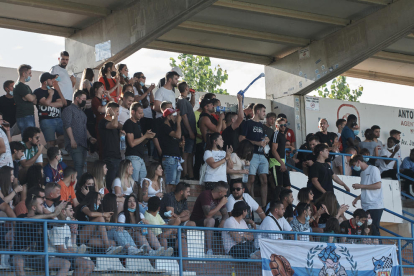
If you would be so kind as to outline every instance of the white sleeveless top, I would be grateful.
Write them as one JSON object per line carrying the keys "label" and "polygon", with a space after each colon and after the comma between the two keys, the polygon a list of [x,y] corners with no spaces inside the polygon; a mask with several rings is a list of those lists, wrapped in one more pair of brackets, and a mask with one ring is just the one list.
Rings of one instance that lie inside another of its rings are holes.
{"label": "white sleeveless top", "polygon": [[163,180],[164,179],[160,178],[160,188],[159,190],[155,190],[152,186],[152,182],[151,180],[147,178],[143,178],[140,185],[141,185],[141,189],[142,187],[144,179],[145,180],[149,182],[148,193],[148,197],[152,197],[156,196],[157,193],[162,192],[162,186]]}

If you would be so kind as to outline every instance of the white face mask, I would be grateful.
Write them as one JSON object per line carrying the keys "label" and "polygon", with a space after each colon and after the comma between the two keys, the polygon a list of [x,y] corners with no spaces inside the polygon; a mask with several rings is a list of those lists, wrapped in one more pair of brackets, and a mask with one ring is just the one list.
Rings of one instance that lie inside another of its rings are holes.
{"label": "white face mask", "polygon": [[391,150],[395,150],[393,149],[397,146],[395,145],[392,147],[387,149],[391,151]]}
{"label": "white face mask", "polygon": [[367,225],[371,225],[372,223],[372,219],[368,219],[367,221]]}

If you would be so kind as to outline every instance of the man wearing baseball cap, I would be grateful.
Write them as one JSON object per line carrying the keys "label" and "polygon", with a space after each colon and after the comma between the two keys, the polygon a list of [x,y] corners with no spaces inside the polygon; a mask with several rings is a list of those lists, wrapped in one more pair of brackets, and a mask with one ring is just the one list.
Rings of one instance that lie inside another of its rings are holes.
{"label": "man wearing baseball cap", "polygon": [[182,138],[181,127],[181,117],[178,110],[170,108],[166,108],[163,112],[164,123],[159,127],[158,131],[159,133],[158,138],[159,142],[162,152],[162,165],[164,170],[165,176],[165,181],[167,185],[167,193],[175,191],[175,186],[180,182],[181,170],[182,172],[181,161],[182,151],[179,147],[184,147],[185,143]]}
{"label": "man wearing baseball cap", "polygon": [[34,91],[37,99],[37,107],[40,127],[47,143],[47,147],[54,147],[57,143],[63,154],[68,154],[64,149],[64,134],[63,125],[61,117],[61,108],[66,105],[66,100],[61,92],[58,84],[56,80],[59,76],[45,72],[40,77],[40,87]]}

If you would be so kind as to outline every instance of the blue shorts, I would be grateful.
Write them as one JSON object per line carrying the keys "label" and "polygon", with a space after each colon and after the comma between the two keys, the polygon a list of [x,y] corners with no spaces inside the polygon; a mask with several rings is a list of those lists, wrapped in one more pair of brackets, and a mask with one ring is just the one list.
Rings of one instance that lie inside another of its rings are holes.
{"label": "blue shorts", "polygon": [[195,139],[192,139],[188,137],[189,138],[185,138],[185,142],[184,151],[186,153],[194,153],[195,151]]}
{"label": "blue shorts", "polygon": [[30,115],[20,118],[16,118],[16,122],[19,129],[21,133],[22,134],[23,134],[26,128],[31,127],[36,127],[35,122],[35,120],[34,115]]}
{"label": "blue shorts", "polygon": [[251,161],[250,162],[249,175],[264,174],[268,174],[269,171],[268,170],[269,165],[268,161],[264,155],[258,154],[253,154],[253,157]]}
{"label": "blue shorts", "polygon": [[56,137],[59,136],[64,135],[63,124],[62,119],[60,118],[55,118],[51,119],[44,119],[39,121],[39,124],[45,138],[46,142],[52,141],[56,140]]}
{"label": "blue shorts", "polygon": [[173,157],[164,157],[162,162],[163,170],[164,168],[165,178],[166,184],[171,184],[176,185],[180,182],[181,171],[178,171],[178,164],[179,160]]}

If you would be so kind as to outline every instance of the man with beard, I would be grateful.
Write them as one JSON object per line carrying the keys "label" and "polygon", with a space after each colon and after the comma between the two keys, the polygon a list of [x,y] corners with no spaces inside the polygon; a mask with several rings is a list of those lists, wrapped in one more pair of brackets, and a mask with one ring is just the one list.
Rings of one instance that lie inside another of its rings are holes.
{"label": "man with beard", "polygon": [[238,112],[236,113],[232,112],[226,113],[225,118],[226,127],[222,133],[222,137],[224,142],[224,149],[227,149],[228,146],[231,146],[235,152],[238,149],[239,139],[240,126],[243,121],[242,97],[241,95],[237,95],[238,103]]}
{"label": "man with beard", "polygon": [[263,221],[266,216],[263,210],[255,200],[247,193],[245,193],[245,189],[243,185],[241,177],[240,179],[233,179],[230,184],[231,194],[228,198],[228,200],[226,204],[226,208],[230,217],[235,203],[239,201],[244,201],[249,207],[248,213],[246,216],[245,220],[247,224],[251,224],[253,229],[254,224],[255,226],[253,212],[256,212]]}
{"label": "man with beard", "polygon": [[45,196],[44,207],[48,212],[53,213],[54,213],[56,208],[61,200],[61,186],[55,182],[51,182],[46,184],[45,189]]}
{"label": "man with beard", "polygon": [[[76,83],[76,79],[74,75],[72,73],[70,76],[66,69],[67,66],[69,61],[69,53],[63,50],[60,54],[60,58],[58,58],[59,62],[59,64],[54,66],[50,69],[50,73],[54,75],[59,75],[58,79],[57,79],[59,87],[62,93],[65,98],[68,106],[72,103],[73,89]],[[65,107],[65,105],[62,109],[62,112]]]}
{"label": "man with beard", "polygon": [[95,144],[97,140],[91,136],[86,126],[87,118],[85,114],[82,109],[86,103],[86,95],[84,91],[78,90],[74,95],[74,100],[72,104],[63,110],[62,114],[62,118],[63,126],[65,130],[64,139],[65,137],[65,148],[70,154],[77,172],[78,182],[83,172],[83,168],[85,163],[87,150],[87,141],[89,140],[90,143]]}
{"label": "man with beard", "polygon": [[200,106],[202,109],[198,123],[204,143],[206,143],[207,139],[206,140],[207,133],[221,132],[222,128],[223,121],[225,114],[221,113],[219,117],[219,120],[217,120],[211,115],[214,114],[214,108],[212,100],[211,100],[204,98],[200,104]]}
{"label": "man with beard", "polygon": [[333,146],[335,138],[335,134],[332,132],[328,132],[329,125],[327,119],[323,118],[319,121],[319,130],[321,131],[316,132],[315,135],[318,136],[320,143],[328,145],[329,149],[329,151],[333,151],[334,150]]}
{"label": "man with beard", "polygon": [[178,80],[180,76],[177,72],[173,71],[171,71],[166,74],[165,80],[166,78],[166,82],[164,86],[159,88],[156,92],[154,100],[155,100],[153,107],[154,111],[156,111],[156,117],[158,118],[162,116],[163,115],[161,112],[160,107],[162,102],[164,101],[168,101],[172,103],[174,109],[175,109],[176,103],[175,97],[175,93],[172,89],[178,86]]}
{"label": "man with beard", "polygon": [[35,127],[27,127],[23,133],[22,138],[23,141],[21,142],[25,148],[24,150],[24,154],[20,161],[20,165],[24,168],[27,168],[31,166],[36,163],[42,165],[43,163],[43,158],[42,153],[44,146],[40,142],[40,136],[41,132],[39,128]]}

